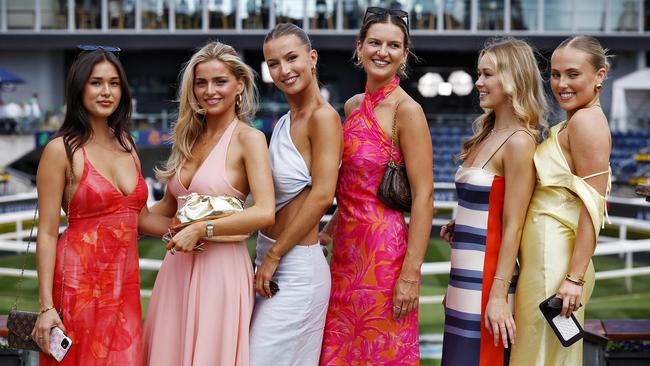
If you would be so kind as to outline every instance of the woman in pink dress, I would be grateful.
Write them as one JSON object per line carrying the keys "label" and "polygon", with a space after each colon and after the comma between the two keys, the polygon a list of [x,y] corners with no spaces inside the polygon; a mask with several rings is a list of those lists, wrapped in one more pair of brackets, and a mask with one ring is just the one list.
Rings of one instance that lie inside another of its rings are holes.
{"label": "woman in pink dress", "polygon": [[[404,76],[409,49],[408,13],[380,8],[368,8],[357,42],[356,53],[358,63],[367,73],[366,93],[354,96],[345,103],[346,120],[343,126],[344,150],[336,193],[338,209],[332,220],[321,233],[321,240],[326,242],[333,233],[333,256],[331,262],[332,286],[320,363],[324,365],[414,365],[419,364],[418,307],[420,283],[420,270],[430,233],[433,210],[433,177],[432,148],[426,119],[420,105],[399,87],[400,75]],[[403,213],[389,208],[377,199],[376,193],[391,154],[396,162],[405,163],[412,193],[411,225],[406,225]],[[393,131],[399,136],[399,142],[391,149]]]}
{"label": "woman in pink dress", "polygon": [[156,279],[144,329],[144,364],[178,366],[201,365],[246,366],[249,362],[249,328],[254,300],[252,263],[245,242],[207,242],[202,246],[203,252],[194,250],[203,237],[236,235],[248,233],[274,224],[274,192],[265,136],[249,124],[257,105],[253,70],[243,62],[231,46],[212,41],[194,54],[183,70],[179,100],[179,117],[174,129],[172,153],[163,170],[158,171],[158,177],[168,182],[165,197],[148,212],[143,212],[139,223],[142,231],[158,235],[164,232],[170,221],[157,216],[172,217],[181,203],[180,197],[193,193],[232,196],[244,200],[249,193],[253,195],[253,204],[241,212],[219,219],[195,223],[178,232],[167,245],[168,252]]}
{"label": "woman in pink dress", "polygon": [[[32,336],[42,349],[40,365],[141,365],[142,334],[137,237],[137,218],[147,199],[147,187],[140,173],[139,161],[128,128],[131,110],[131,98],[124,70],[114,52],[120,51],[113,47],[87,46],[71,66],[66,83],[66,117],[55,138],[46,145],[40,160],[37,176],[39,215],[37,249],[40,313]],[[60,327],[73,342],[61,364],[49,355],[49,336],[52,327]],[[67,212],[68,228],[58,240],[61,208]]]}

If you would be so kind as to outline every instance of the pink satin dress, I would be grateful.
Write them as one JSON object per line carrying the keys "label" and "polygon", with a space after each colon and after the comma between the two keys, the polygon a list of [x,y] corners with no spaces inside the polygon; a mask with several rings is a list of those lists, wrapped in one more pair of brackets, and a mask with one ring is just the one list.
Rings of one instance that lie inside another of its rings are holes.
{"label": "pink satin dress", "polygon": [[[145,323],[144,338],[144,364],[154,366],[247,366],[249,362],[249,327],[254,302],[252,262],[244,241],[228,243],[206,243],[203,252],[177,253],[173,255],[167,253],[156,279]],[[177,199],[192,192],[216,195],[231,195],[244,200],[245,196],[230,184],[225,175],[226,155],[231,138],[237,124],[236,119],[230,125],[198,170],[187,188],[181,183],[178,170],[169,183],[169,190]]]}

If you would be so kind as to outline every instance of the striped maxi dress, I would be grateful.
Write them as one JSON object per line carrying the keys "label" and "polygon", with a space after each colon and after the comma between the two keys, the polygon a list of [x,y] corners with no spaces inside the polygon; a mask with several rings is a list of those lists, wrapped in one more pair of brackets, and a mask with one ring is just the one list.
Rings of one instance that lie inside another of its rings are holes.
{"label": "striped maxi dress", "polygon": [[[509,356],[508,352],[500,341],[498,346],[494,346],[493,338],[484,326],[484,314],[496,269],[501,242],[503,208],[505,188],[505,179],[482,168],[460,166],[455,177],[458,199],[458,208],[451,250],[451,269],[446,298],[445,318],[442,365],[466,366],[481,365],[507,365]],[[508,293],[508,303],[514,308],[514,294],[517,276],[516,270]]]}

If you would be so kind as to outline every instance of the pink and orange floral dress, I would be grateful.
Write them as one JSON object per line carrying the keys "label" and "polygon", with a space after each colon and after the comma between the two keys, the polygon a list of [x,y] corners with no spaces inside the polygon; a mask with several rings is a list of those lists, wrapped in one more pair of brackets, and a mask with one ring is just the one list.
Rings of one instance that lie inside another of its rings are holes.
{"label": "pink and orange floral dress", "polygon": [[72,339],[73,344],[62,362],[58,363],[54,358],[41,354],[40,365],[81,365],[85,366],[114,365],[142,365],[142,318],[141,314],[137,219],[140,212],[147,200],[148,190],[137,163],[123,168],[137,171],[138,177],[134,190],[126,195],[116,189],[91,163],[83,147],[84,169],[78,186],[72,196],[68,211],[69,226],[57,243],[56,262],[53,285],[53,298],[56,309],[61,309],[61,284],[64,267],[65,271],[62,320],[66,328],[66,335]]}
{"label": "pink and orange floral dress", "polygon": [[[418,315],[416,310],[400,320],[393,320],[393,290],[400,273],[407,247],[408,229],[402,213],[389,208],[377,200],[376,193],[390,155],[391,141],[381,128],[373,112],[374,108],[399,86],[400,78],[396,77],[390,83],[371,93],[367,90],[361,105],[349,115],[343,126],[344,150],[336,193],[339,215],[334,235],[333,255],[331,262],[332,286],[320,362],[321,365],[419,365]],[[396,148],[393,153],[397,163],[404,159]]]}

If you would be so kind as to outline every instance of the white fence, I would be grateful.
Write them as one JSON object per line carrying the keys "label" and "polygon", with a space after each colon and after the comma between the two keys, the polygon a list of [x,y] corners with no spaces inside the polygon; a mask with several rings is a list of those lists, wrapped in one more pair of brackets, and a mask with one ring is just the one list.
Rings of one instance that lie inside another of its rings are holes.
{"label": "white fence", "polygon": [[[633,276],[650,275],[650,266],[638,267],[633,266],[634,253],[641,252],[650,252],[650,239],[638,240],[627,240],[627,234],[629,229],[645,230],[650,232],[650,222],[631,218],[611,217],[612,225],[619,227],[619,236],[616,238],[601,236],[594,256],[618,254],[621,258],[625,258],[624,268],[620,269],[596,272],[596,280],[618,278],[625,278],[626,289],[631,292]],[[23,221],[30,221],[34,216],[33,210],[13,213],[0,214],[0,224],[14,223],[17,229],[13,232],[0,234],[0,251],[24,252],[27,243],[23,240],[29,236],[29,230],[23,228]],[[424,263],[421,270],[423,275],[435,275],[448,274],[450,270],[450,262],[446,261]],[[161,260],[140,258],[140,270],[158,270],[162,262]],[[455,217],[456,202],[448,201],[437,201],[434,206],[438,209],[451,209]],[[0,268],[0,276],[20,276],[21,268]],[[441,303],[442,295],[436,296],[423,296],[419,299],[421,304]],[[446,224],[449,219],[433,218],[432,225],[437,226]],[[25,270],[25,276],[35,278],[37,272],[33,270]],[[146,297],[151,295],[151,289],[142,289],[141,294]],[[30,252],[35,252],[35,245],[31,245]],[[330,217],[326,216],[322,219],[327,222]],[[437,183],[435,188],[449,188],[447,187],[439,187]],[[34,237],[38,230],[34,229]]]}

